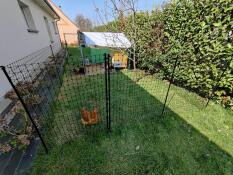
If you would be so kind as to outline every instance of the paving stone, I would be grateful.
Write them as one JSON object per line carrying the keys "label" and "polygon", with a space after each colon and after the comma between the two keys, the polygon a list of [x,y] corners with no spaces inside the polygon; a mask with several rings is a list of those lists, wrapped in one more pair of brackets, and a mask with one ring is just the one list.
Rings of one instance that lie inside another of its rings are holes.
{"label": "paving stone", "polygon": [[18,167],[19,163],[20,159],[21,160],[23,153],[23,151],[22,150],[18,150],[16,149],[11,157],[11,158],[8,162],[4,170],[3,171],[2,175],[14,175],[15,172],[17,167]]}
{"label": "paving stone", "polygon": [[2,175],[3,172],[6,166],[14,153],[14,151],[11,151],[11,152],[3,154],[4,153],[0,153],[0,175]]}
{"label": "paving stone", "polygon": [[0,101],[0,116],[2,116],[5,111],[12,102],[10,99],[1,98]]}
{"label": "paving stone", "polygon": [[[0,144],[4,144],[10,141],[13,137],[14,136],[7,134],[9,135],[1,136],[0,139]],[[1,152],[0,155],[1,157]]]}
{"label": "paving stone", "polygon": [[18,167],[17,168],[15,175],[20,175],[28,173],[28,171],[31,167],[33,163],[33,161],[36,155],[38,147],[40,143],[40,142],[39,138],[36,138],[32,140],[31,143],[24,154],[20,162]]}
{"label": "paving stone", "polygon": [[10,129],[20,133],[20,131],[21,131],[23,130],[25,126],[24,127],[25,123],[25,117],[21,114],[18,113],[18,115],[17,113],[11,121],[9,125]]}

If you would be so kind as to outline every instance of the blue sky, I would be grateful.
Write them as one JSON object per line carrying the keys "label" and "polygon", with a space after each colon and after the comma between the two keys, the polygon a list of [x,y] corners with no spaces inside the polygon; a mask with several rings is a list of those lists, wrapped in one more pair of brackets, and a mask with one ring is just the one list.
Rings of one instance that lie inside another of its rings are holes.
{"label": "blue sky", "polygon": [[[61,7],[63,11],[70,19],[74,20],[76,15],[78,14],[82,14],[86,17],[90,18],[93,21],[97,21],[98,19],[95,9],[94,3],[99,9],[103,9],[105,0],[51,0],[58,6],[62,6]],[[165,0],[138,0],[138,10],[150,10],[156,7],[156,6],[160,6]]]}

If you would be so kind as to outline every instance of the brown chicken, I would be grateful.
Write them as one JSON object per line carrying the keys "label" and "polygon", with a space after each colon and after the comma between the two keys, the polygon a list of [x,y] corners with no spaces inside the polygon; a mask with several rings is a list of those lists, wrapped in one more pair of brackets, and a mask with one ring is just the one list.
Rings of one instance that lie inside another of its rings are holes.
{"label": "brown chicken", "polygon": [[82,124],[87,125],[93,125],[98,123],[98,118],[97,109],[95,106],[94,109],[92,112],[87,111],[86,108],[83,108],[81,112],[82,116],[82,120],[81,118]]}
{"label": "brown chicken", "polygon": [[91,118],[90,123],[91,125],[99,123],[98,122],[98,116],[96,107],[94,107],[94,109],[91,113]]}
{"label": "brown chicken", "polygon": [[83,108],[81,112],[82,118],[81,120],[84,125],[87,125],[89,123],[90,117],[90,112],[85,109],[87,108]]}

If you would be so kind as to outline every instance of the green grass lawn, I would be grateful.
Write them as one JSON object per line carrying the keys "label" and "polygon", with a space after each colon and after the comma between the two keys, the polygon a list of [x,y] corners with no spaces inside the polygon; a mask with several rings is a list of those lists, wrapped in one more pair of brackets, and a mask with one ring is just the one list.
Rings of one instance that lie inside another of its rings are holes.
{"label": "green grass lawn", "polygon": [[[89,175],[87,174],[100,175],[104,174],[115,175],[128,174],[132,175],[159,174],[233,174],[233,117],[232,112],[225,110],[220,106],[211,102],[209,106],[204,108],[206,101],[197,95],[175,86],[172,87],[168,100],[168,104],[163,116],[160,116],[167,88],[169,83],[156,79],[153,75],[148,75],[142,71],[129,71],[125,70],[111,73],[111,108],[112,130],[111,134],[106,132],[105,107],[104,75],[98,72],[98,75],[91,75],[87,76],[75,75],[72,70],[81,61],[76,59],[79,57],[79,53],[74,47],[69,50],[72,54],[66,67],[63,79],[63,83],[56,101],[50,133],[45,134],[47,139],[53,146],[47,155],[41,149],[34,163],[32,174],[68,174]],[[97,126],[85,127],[80,123],[80,110],[85,107],[91,110],[96,105],[101,120]]]}

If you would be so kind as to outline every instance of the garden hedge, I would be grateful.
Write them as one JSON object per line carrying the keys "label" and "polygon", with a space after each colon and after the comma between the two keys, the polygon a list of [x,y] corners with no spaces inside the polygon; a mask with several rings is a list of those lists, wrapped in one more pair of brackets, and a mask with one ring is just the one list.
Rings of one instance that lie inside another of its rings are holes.
{"label": "garden hedge", "polygon": [[[128,37],[136,43],[137,62],[137,66],[142,69],[146,69],[153,73],[159,74],[162,78],[167,79],[170,77],[175,59],[179,60],[179,65],[175,73],[175,82],[176,84],[198,93],[202,96],[208,98],[213,96],[214,99],[225,106],[233,108],[233,49],[232,45],[233,25],[233,5],[232,0],[174,0],[164,6],[162,10],[156,10],[150,13],[146,12],[142,12],[136,13],[134,30],[132,30],[132,25],[128,25],[133,23],[133,15],[121,18],[108,24],[107,31],[120,31],[125,32]],[[99,27],[98,30],[106,30],[106,28]]]}
{"label": "garden hedge", "polygon": [[[231,0],[181,0],[172,3],[165,8],[162,14],[162,20],[164,24],[164,34],[168,39],[168,44],[164,45],[165,54],[167,54],[166,59],[175,59],[177,56],[179,60],[179,66],[175,76],[176,82],[190,89],[194,90],[204,96],[209,97],[213,92],[215,98],[226,105],[233,105],[230,99],[233,97],[233,64],[232,60],[233,52],[232,41],[233,19],[233,4]],[[173,66],[169,64],[165,66],[165,73]],[[174,49],[177,52],[174,54]]]}

